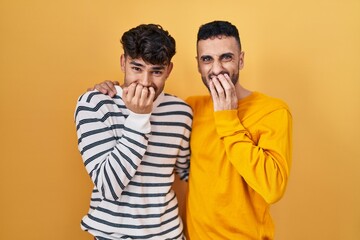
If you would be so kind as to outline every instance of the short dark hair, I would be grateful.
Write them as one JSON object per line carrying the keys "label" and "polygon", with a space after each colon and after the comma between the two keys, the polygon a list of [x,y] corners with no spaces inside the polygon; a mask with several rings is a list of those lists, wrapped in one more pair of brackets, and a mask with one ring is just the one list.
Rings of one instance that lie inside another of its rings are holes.
{"label": "short dark hair", "polygon": [[129,56],[134,59],[138,58],[142,58],[144,61],[154,65],[160,64],[161,65],[170,63],[172,58],[176,52],[176,46],[175,39],[165,30],[159,25],[155,24],[143,24],[131,29],[124,33],[121,39],[121,42],[123,46],[125,56]]}
{"label": "short dark hair", "polygon": [[213,21],[208,23],[207,23],[200,26],[197,37],[197,42],[211,38],[222,36],[234,37],[238,44],[239,44],[239,46],[241,51],[241,43],[239,34],[238,29],[234,25],[227,21]]}

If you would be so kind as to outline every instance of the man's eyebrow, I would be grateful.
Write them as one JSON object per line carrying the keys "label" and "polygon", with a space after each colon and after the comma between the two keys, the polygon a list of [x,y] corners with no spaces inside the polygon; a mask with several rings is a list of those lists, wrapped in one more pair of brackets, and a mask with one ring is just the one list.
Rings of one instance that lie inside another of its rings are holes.
{"label": "man's eyebrow", "polygon": [[199,57],[201,58],[199,59],[211,58],[212,60],[213,57],[209,55],[203,55]]}
{"label": "man's eyebrow", "polygon": [[156,71],[157,70],[161,70],[165,69],[165,66],[153,66],[155,67],[151,67],[151,69]]}
{"label": "man's eyebrow", "polygon": [[[151,69],[156,71],[165,69],[165,66],[159,65],[160,66],[155,65],[157,66],[151,67]],[[130,64],[134,65],[138,67],[144,67],[146,66],[142,64],[135,61],[130,61]]]}
{"label": "man's eyebrow", "polygon": [[224,53],[220,55],[220,59],[221,58],[225,56],[234,56],[234,54],[230,52],[226,52],[228,53]]}
{"label": "man's eyebrow", "polygon": [[135,61],[130,61],[130,64],[140,67],[144,67],[144,65]]}

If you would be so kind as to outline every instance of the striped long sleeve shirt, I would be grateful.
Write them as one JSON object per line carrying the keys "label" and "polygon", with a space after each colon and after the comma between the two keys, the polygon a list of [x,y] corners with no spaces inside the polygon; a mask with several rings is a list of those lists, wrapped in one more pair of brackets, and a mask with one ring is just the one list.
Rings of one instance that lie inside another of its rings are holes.
{"label": "striped long sleeve shirt", "polygon": [[154,102],[152,114],[136,114],[127,109],[121,98],[122,89],[117,86],[117,94],[113,99],[96,91],[91,91],[84,94],[78,100],[75,112],[75,118],[78,140],[78,146],[86,169],[94,185],[91,197],[89,213],[81,220],[81,228],[93,235],[98,239],[184,239],[182,222],[178,214],[178,203],[174,192],[171,188],[174,178],[174,172],[178,173],[181,179],[187,180],[189,168],[189,162],[190,152],[189,143],[192,121],[192,110],[185,102],[178,98],[164,93],[160,94]]}

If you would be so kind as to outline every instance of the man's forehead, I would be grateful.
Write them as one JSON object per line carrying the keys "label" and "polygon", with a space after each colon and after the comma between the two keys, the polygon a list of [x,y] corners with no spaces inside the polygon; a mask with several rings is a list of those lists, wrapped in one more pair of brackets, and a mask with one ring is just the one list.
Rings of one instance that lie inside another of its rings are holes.
{"label": "man's forehead", "polygon": [[239,50],[239,47],[234,37],[229,37],[225,36],[220,36],[214,37],[204,40],[199,40],[197,46],[197,50],[199,55],[205,55],[209,54],[210,55],[214,54],[218,55],[227,52],[234,52],[234,53]]}
{"label": "man's forehead", "polygon": [[126,56],[127,61],[131,64],[134,65],[141,67],[146,67],[156,69],[162,69],[168,66],[168,64],[152,64],[143,60],[142,58],[132,58],[128,56]]}

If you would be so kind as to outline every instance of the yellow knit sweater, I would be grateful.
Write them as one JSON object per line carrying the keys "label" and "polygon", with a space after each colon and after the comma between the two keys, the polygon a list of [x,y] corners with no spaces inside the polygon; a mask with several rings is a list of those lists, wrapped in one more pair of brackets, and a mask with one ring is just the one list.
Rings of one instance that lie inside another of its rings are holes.
{"label": "yellow knit sweater", "polygon": [[193,109],[194,116],[191,140],[191,156],[189,186],[187,201],[187,227],[190,240],[224,240],[251,239],[262,240],[274,238],[274,228],[269,210],[269,204],[276,202],[282,197],[287,184],[291,162],[292,143],[292,119],[287,105],[280,100],[272,98],[258,92],[254,92],[249,96],[239,101],[238,110],[219,111],[214,113],[211,96],[190,97],[187,101]]}

